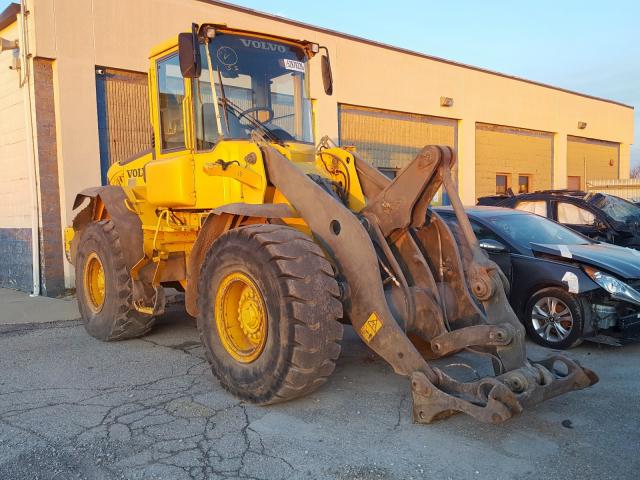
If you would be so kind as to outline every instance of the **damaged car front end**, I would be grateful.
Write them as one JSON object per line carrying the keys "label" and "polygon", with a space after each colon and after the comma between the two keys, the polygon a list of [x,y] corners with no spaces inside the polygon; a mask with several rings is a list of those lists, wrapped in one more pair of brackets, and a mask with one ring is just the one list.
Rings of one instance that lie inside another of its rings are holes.
{"label": "damaged car front end", "polygon": [[[509,302],[534,341],[550,348],[563,349],[570,348],[587,339],[612,345],[619,345],[627,341],[640,339],[640,251],[595,241],[543,217],[521,211],[492,207],[472,207],[466,209],[480,245],[500,267],[510,283]],[[447,222],[455,222],[455,218],[445,208],[440,212]]]}

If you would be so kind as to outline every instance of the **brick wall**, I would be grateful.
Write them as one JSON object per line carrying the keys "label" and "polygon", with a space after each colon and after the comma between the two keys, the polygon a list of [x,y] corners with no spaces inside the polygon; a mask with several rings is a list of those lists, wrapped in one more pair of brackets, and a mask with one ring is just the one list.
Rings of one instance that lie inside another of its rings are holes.
{"label": "brick wall", "polygon": [[43,295],[56,296],[64,292],[63,246],[62,241],[60,202],[60,193],[58,177],[58,167],[55,110],[53,80],[53,61],[47,59],[35,58],[33,64],[35,106],[38,160],[39,164],[39,179],[41,206],[40,252],[41,272],[41,289]]}
{"label": "brick wall", "polygon": [[550,189],[552,185],[553,137],[550,133],[523,129],[478,123],[476,127],[476,197],[494,195],[496,191],[496,174],[506,174],[508,178],[508,187],[512,188],[514,193],[518,193],[518,175],[529,175],[529,191]]}

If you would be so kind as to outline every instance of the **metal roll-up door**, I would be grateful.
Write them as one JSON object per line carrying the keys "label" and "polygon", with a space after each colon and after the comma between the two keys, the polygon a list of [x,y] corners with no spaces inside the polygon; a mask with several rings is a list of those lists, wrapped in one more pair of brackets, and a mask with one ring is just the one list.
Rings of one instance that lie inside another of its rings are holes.
{"label": "metal roll-up door", "polygon": [[568,185],[577,187],[584,190],[590,180],[598,180],[615,179],[619,178],[619,156],[620,146],[618,143],[589,139],[580,137],[568,136],[567,149],[567,167]]}
{"label": "metal roll-up door", "polygon": [[97,103],[102,181],[106,184],[106,172],[111,164],[128,158],[151,147],[152,130],[149,117],[148,88],[147,74],[106,68],[96,68]]}
{"label": "metal roll-up door", "polygon": [[515,193],[523,193],[552,188],[553,150],[553,133],[490,124],[476,123],[476,197],[494,195],[510,188]]}
{"label": "metal roll-up door", "polygon": [[396,172],[412,160],[423,146],[430,144],[448,145],[455,148],[457,141],[457,121],[445,118],[355,106],[340,104],[339,109],[339,122],[340,144],[344,146],[355,146],[359,155],[388,175],[393,177]]}

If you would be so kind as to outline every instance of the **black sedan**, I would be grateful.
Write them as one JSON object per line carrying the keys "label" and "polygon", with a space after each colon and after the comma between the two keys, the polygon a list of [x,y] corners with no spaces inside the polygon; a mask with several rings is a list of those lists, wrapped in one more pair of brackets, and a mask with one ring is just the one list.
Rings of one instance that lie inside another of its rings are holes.
{"label": "black sedan", "polygon": [[534,213],[549,218],[593,239],[631,248],[640,249],[640,206],[619,197],[607,194],[590,192],[559,190],[549,190],[516,195],[499,195],[478,198],[478,205],[486,205],[513,208]]}
{"label": "black sedan", "polygon": [[[466,210],[480,245],[500,267],[510,281],[509,301],[533,340],[547,347],[565,349],[577,345],[584,338],[597,336],[610,341],[634,334],[640,326],[640,290],[640,251],[594,241],[563,226],[540,216],[516,210],[493,207],[471,207]],[[455,224],[456,220],[452,210],[445,207],[434,209],[448,223]]]}

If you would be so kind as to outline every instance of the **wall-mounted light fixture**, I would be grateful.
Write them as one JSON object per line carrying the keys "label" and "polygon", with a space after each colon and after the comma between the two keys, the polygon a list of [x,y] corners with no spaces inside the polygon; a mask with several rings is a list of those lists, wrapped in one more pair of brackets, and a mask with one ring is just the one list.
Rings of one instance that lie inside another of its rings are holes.
{"label": "wall-mounted light fixture", "polygon": [[579,121],[578,124],[578,129],[585,129],[587,127],[587,123],[582,121]]}
{"label": "wall-mounted light fixture", "polygon": [[19,49],[18,48],[18,42],[17,40],[11,41],[0,37],[0,52]]}
{"label": "wall-mounted light fixture", "polygon": [[454,102],[453,98],[449,97],[441,96],[440,99],[440,106],[445,107],[452,107]]}

